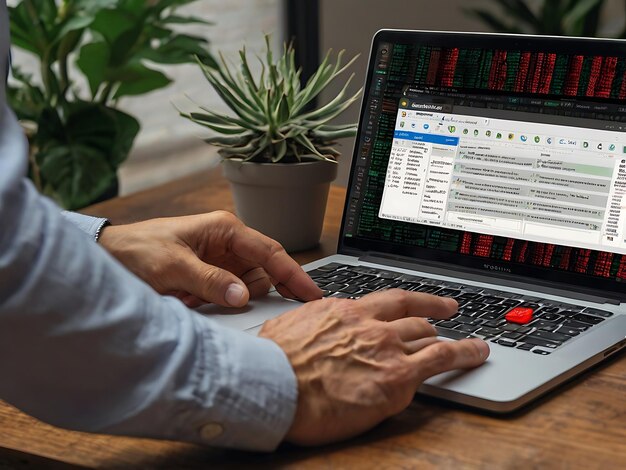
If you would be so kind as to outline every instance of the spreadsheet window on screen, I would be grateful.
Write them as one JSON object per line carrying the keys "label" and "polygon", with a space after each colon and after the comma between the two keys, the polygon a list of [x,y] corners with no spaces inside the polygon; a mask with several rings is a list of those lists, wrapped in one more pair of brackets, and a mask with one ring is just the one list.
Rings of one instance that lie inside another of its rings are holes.
{"label": "spreadsheet window on screen", "polygon": [[364,110],[344,228],[345,239],[368,240],[554,270],[610,280],[626,280],[626,79],[626,57],[594,56],[534,51],[444,47],[424,44],[380,43],[374,53],[374,65]]}
{"label": "spreadsheet window on screen", "polygon": [[626,134],[619,132],[462,115],[457,108],[454,113],[414,111],[416,102],[402,97],[399,107],[380,208],[379,217],[496,235],[509,236],[544,243],[565,243],[582,248],[612,250],[626,254],[626,195],[623,190],[626,180]]}

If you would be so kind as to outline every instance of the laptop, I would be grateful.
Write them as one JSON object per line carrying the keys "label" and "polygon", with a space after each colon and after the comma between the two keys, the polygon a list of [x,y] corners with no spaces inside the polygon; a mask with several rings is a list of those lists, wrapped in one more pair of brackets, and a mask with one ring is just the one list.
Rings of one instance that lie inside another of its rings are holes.
{"label": "laptop", "polygon": [[[370,292],[392,287],[453,297],[459,302],[459,313],[451,319],[432,322],[443,340],[481,337],[489,343],[492,352],[486,364],[469,371],[452,371],[432,377],[421,386],[419,393],[502,414],[515,410],[626,347],[626,42],[617,40],[419,31],[381,30],[373,38],[337,254],[304,266],[328,297],[358,298]],[[264,321],[296,306],[274,293],[255,301],[239,315],[217,315],[220,322],[255,333]]]}

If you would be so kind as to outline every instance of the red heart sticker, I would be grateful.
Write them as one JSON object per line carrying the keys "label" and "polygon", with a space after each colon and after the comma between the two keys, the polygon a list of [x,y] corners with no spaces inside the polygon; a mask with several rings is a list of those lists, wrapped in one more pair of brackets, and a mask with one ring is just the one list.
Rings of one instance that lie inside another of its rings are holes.
{"label": "red heart sticker", "polygon": [[505,319],[509,322],[519,324],[526,324],[530,322],[533,318],[533,309],[526,307],[516,307],[511,310],[505,315]]}

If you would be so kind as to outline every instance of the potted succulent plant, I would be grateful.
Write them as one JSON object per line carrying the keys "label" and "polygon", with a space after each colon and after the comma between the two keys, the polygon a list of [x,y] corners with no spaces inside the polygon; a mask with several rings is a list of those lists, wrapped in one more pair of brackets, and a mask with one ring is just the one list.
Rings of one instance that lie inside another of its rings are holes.
{"label": "potted succulent plant", "polygon": [[261,60],[261,72],[254,78],[245,49],[240,51],[240,68],[229,65],[221,54],[219,62],[198,61],[206,79],[232,111],[232,115],[223,114],[203,107],[193,112],[181,112],[182,116],[210,129],[218,134],[205,139],[207,143],[220,147],[224,175],[231,182],[237,213],[246,224],[281,242],[287,251],[299,251],[316,245],[320,239],[330,182],[336,178],[338,152],[333,146],[337,139],[356,135],[356,125],[330,125],[331,121],[357,100],[362,90],[350,96],[347,91],[354,74],[350,76],[338,94],[325,105],[312,109],[310,105],[327,85],[348,68],[357,57],[342,65],[343,50],[338,53],[335,64],[331,63],[331,50],[327,53],[317,70],[302,87],[300,81],[301,70],[295,66],[295,52],[292,46],[285,46],[282,54],[275,61],[270,44],[270,38],[265,36],[267,51]]}

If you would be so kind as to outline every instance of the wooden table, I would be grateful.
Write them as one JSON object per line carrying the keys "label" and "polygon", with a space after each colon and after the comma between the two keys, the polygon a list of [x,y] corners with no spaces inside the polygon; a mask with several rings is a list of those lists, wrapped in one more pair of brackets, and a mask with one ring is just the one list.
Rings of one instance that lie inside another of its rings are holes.
{"label": "wooden table", "polygon": [[[173,468],[180,469],[213,468],[389,468],[508,468],[609,469],[626,468],[626,364],[624,353],[583,375],[526,409],[509,417],[495,417],[426,398],[417,398],[407,410],[359,438],[335,445],[309,449],[285,445],[272,455],[219,450],[181,443],[86,434],[62,430],[42,423],[0,401],[0,447],[0,468],[64,468],[61,462],[93,468]],[[109,217],[115,223],[124,223],[154,217],[197,213],[219,209],[234,210],[227,184],[216,171],[200,174],[147,191],[94,206],[86,212]],[[321,244],[317,249],[295,255],[296,260],[303,263],[335,252],[345,189],[332,187]]]}

